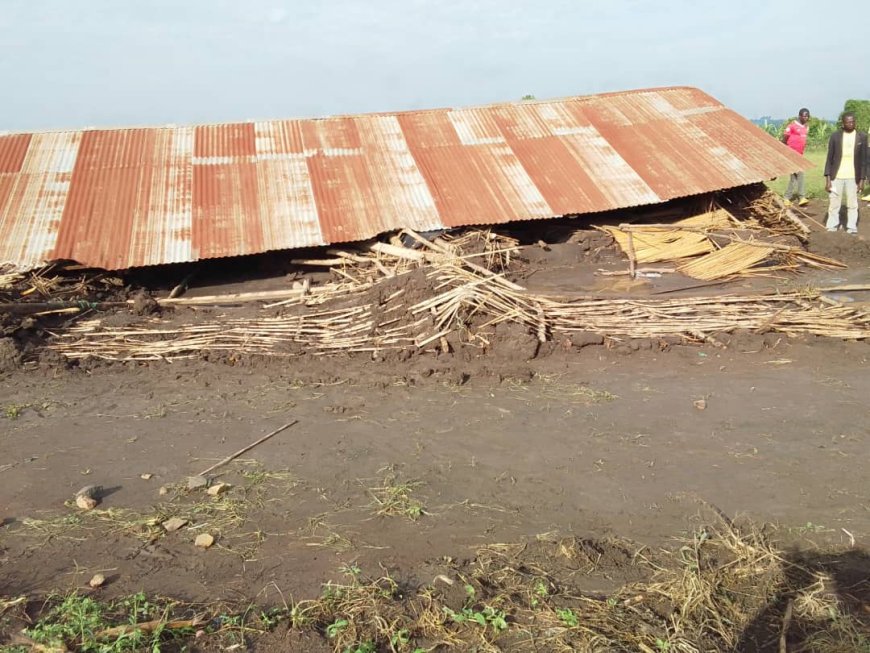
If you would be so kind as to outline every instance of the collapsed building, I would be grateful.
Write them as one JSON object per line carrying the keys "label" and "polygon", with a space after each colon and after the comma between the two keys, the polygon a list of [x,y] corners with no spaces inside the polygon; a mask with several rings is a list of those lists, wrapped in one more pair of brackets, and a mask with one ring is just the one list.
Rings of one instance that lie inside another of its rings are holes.
{"label": "collapsed building", "polygon": [[0,135],[0,262],[20,272],[57,260],[70,260],[86,266],[114,270],[357,241],[406,227],[418,231],[585,214],[643,205],[756,183],[809,167],[809,163],[704,92],[694,88],[676,87],[468,108],[190,126],[78,130]]}
{"label": "collapsed building", "polygon": [[[608,248],[628,258],[628,272],[599,270],[596,274],[667,275],[718,284],[743,275],[766,277],[807,267],[828,270],[845,265],[804,249],[808,227],[763,188],[761,181],[809,167],[810,163],[702,91],[680,87],[470,108],[197,126],[93,130],[0,136],[0,273],[0,315],[55,316],[61,325],[42,331],[48,349],[70,360],[173,360],[219,351],[236,355],[288,356],[363,353],[377,359],[386,352],[451,354],[464,349],[485,352],[493,345],[493,328],[505,324],[535,344],[558,340],[566,349],[585,343],[639,340],[713,342],[734,331],[858,339],[870,338],[870,313],[823,295],[823,289],[768,288],[762,292],[684,296],[575,293],[559,295],[515,283],[521,240],[493,227],[514,224],[535,234],[529,242],[545,245],[538,225],[580,224],[571,218],[609,217],[597,231],[584,233],[585,252],[591,250],[589,235],[606,238]],[[292,273],[273,289],[179,297],[188,283],[184,279],[166,296],[132,295],[124,281],[103,276],[68,279],[59,270],[125,271],[222,259],[243,279],[248,265],[236,257],[287,251]],[[163,307],[234,306],[257,303],[257,311],[210,315],[203,321],[177,316],[169,321],[149,314]],[[35,355],[32,320],[10,320],[2,332],[17,360]],[[141,312],[138,322],[103,320],[102,311]],[[696,284],[658,289],[664,293],[698,288]],[[301,269],[329,269],[317,279]]]}

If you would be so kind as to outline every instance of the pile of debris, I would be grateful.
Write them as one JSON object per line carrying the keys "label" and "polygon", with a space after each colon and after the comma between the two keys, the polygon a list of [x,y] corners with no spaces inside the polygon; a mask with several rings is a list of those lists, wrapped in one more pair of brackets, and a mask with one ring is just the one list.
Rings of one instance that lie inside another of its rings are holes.
{"label": "pile of debris", "polygon": [[[518,239],[487,230],[467,229],[456,233],[420,234],[406,228],[385,242],[367,242],[351,250],[328,248],[322,258],[295,259],[290,262],[302,269],[329,269],[331,281],[313,285],[308,276],[283,289],[219,295],[148,298],[154,307],[187,306],[224,306],[258,301],[265,310],[253,316],[224,316],[180,323],[142,310],[143,319],[122,326],[102,319],[98,310],[136,308],[143,297],[128,298],[121,280],[105,273],[75,276],[50,268],[26,276],[10,274],[0,276],[0,290],[15,288],[0,298],[0,313],[69,314],[74,317],[53,330],[48,347],[69,359],[154,360],[198,357],[204,351],[275,356],[321,355],[342,352],[369,352],[374,359],[389,351],[449,353],[462,346],[487,351],[496,325],[510,322],[530,332],[541,342],[558,339],[563,345],[592,334],[614,341],[637,338],[716,342],[716,335],[741,330],[862,340],[870,335],[870,314],[859,304],[842,304],[817,291],[668,298],[589,295],[567,297],[531,292],[509,279],[521,252]],[[745,198],[729,206],[708,204],[702,212],[667,224],[634,222],[596,228],[609,235],[628,257],[630,275],[643,271],[678,272],[704,281],[792,272],[806,266],[829,269],[844,267],[840,262],[806,251],[801,245],[808,229],[768,193]]]}
{"label": "pile of debris", "polygon": [[612,338],[680,338],[692,341],[715,340],[715,335],[740,329],[762,332],[774,331],[789,335],[812,334],[847,339],[870,338],[870,314],[865,310],[834,302],[817,292],[741,295],[671,299],[653,298],[560,297],[528,292],[499,272],[517,251],[516,242],[487,232],[465,232],[458,242],[482,244],[482,251],[466,255],[455,240],[428,240],[408,229],[398,236],[422,245],[422,250],[391,243],[389,248],[375,246],[369,254],[340,255],[339,282],[318,288],[301,288],[294,296],[265,306],[282,309],[278,315],[226,319],[173,326],[154,318],[142,325],[119,327],[104,326],[99,319],[82,321],[59,334],[50,347],[71,359],[149,360],[197,357],[202,350],[239,352],[272,356],[321,355],[340,352],[369,352],[375,358],[390,350],[447,353],[461,345],[487,350],[495,325],[506,322],[520,324],[535,334],[541,342],[559,337],[564,340],[589,332]]}
{"label": "pile of debris", "polygon": [[654,224],[607,226],[600,228],[612,236],[629,259],[633,273],[636,263],[672,263],[673,267],[656,269],[660,272],[678,272],[696,279],[708,281],[744,276],[769,275],[774,272],[795,271],[804,266],[826,269],[844,268],[843,264],[833,259],[808,252],[799,243],[804,234],[791,220],[772,229],[770,221],[754,220],[738,220],[727,209],[719,207],[704,213],[677,221],[671,224]]}

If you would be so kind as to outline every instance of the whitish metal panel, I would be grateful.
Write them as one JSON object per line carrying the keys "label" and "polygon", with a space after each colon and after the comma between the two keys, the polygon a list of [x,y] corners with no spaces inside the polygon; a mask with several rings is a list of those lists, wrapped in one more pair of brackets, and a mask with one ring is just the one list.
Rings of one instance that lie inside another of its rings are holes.
{"label": "whitish metal panel", "polygon": [[291,155],[285,157],[258,161],[257,166],[259,189],[260,211],[263,223],[264,248],[268,250],[299,248],[326,244],[320,226],[318,211],[308,167],[304,157]]}
{"label": "whitish metal panel", "polygon": [[[143,221],[134,228],[134,243],[142,243],[143,253],[140,265],[149,265],[190,261],[192,256],[192,163],[194,144],[194,130],[191,126],[169,130],[161,130],[157,136],[153,161],[153,177],[149,188],[144,190],[149,194],[148,208]],[[153,225],[161,225],[156,230]]]}
{"label": "whitish metal panel", "polygon": [[[380,207],[381,218],[392,230],[406,227],[424,231],[443,228],[433,197],[406,141],[399,122],[395,116],[358,117],[357,122],[362,149],[368,153],[369,168],[373,193]],[[373,229],[363,230],[370,238],[379,232]]]}
{"label": "whitish metal panel", "polygon": [[478,145],[504,143],[505,139],[498,127],[491,109],[483,108],[479,109],[466,109],[452,110],[448,112],[448,118],[453,125],[463,145]]}

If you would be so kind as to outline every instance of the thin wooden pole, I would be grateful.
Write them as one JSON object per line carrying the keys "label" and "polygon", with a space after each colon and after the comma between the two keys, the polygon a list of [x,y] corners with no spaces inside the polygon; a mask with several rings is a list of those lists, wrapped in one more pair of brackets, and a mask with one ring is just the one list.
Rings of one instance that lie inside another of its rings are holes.
{"label": "thin wooden pole", "polygon": [[259,439],[234,453],[203,471],[198,476],[203,476],[228,463],[243,454],[269,439],[275,435],[297,424],[299,420],[292,420]]}

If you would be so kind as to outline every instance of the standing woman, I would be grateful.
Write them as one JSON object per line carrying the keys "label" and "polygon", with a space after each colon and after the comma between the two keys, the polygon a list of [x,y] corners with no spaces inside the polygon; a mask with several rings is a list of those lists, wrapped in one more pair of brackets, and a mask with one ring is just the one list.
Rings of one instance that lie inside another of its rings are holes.
{"label": "standing woman", "polygon": [[[803,156],[806,146],[809,126],[810,114],[808,108],[801,108],[797,119],[792,121],[784,130],[782,142],[799,154]],[[798,206],[805,206],[808,202],[806,195],[804,171],[800,170],[791,174],[784,197],[787,206],[796,191],[799,197]]]}

